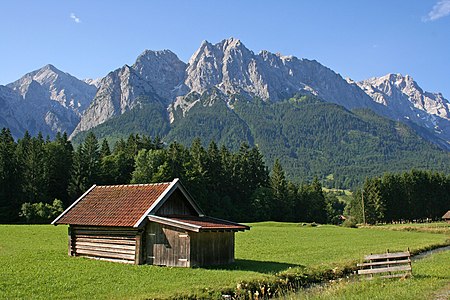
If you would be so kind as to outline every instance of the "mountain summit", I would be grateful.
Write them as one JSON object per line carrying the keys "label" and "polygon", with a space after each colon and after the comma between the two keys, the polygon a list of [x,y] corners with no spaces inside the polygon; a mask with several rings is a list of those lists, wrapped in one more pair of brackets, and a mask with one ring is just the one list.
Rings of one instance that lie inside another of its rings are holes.
{"label": "mountain summit", "polygon": [[262,50],[257,55],[236,38],[229,38],[214,44],[204,40],[187,63],[182,62],[171,50],[152,51],[146,49],[131,66],[126,65],[111,72],[102,79],[82,81],[49,65],[25,75],[20,79],[0,89],[0,99],[2,106],[0,113],[0,123],[15,129],[15,135],[19,136],[27,129],[34,134],[39,131],[52,135],[57,131],[67,131],[72,137],[131,111],[149,113],[157,109],[156,115],[161,119],[173,122],[188,115],[193,108],[199,106],[212,106],[218,101],[233,111],[235,102],[241,100],[252,101],[257,99],[267,103],[276,103],[292,97],[311,96],[326,102],[337,104],[349,110],[367,108],[382,116],[407,124],[423,136],[446,149],[450,149],[450,104],[441,94],[425,92],[409,75],[391,74],[358,82],[344,79],[337,73],[314,60],[303,59]]}
{"label": "mountain summit", "polygon": [[426,92],[422,90],[412,77],[408,75],[404,76],[400,74],[388,74],[384,76],[371,78],[357,83],[357,85],[377,103],[381,104],[385,108],[384,115],[392,119],[401,121],[407,123],[412,123],[419,126],[424,127],[441,139],[448,142],[450,141],[450,104],[448,100],[444,98],[442,94]]}
{"label": "mountain summit", "polygon": [[315,61],[304,59],[299,59],[293,56],[284,56],[280,54],[274,54],[265,50],[256,55],[239,40],[232,37],[213,45],[205,40],[189,61],[186,71],[186,78],[184,82],[191,92],[201,93],[213,87],[228,95],[241,94],[251,97],[258,97],[266,101],[277,101],[285,99],[297,94],[307,94],[316,96],[328,102],[336,103],[348,108],[364,107],[373,106],[373,101],[359,89],[350,85],[339,75]]}
{"label": "mountain summit", "polygon": [[[50,64],[27,74],[18,80],[3,87],[3,91],[10,95],[4,98],[10,108],[10,113],[18,123],[16,127],[13,122],[10,126],[18,129],[13,131],[19,136],[23,135],[23,131],[28,130],[33,136],[40,132],[46,135],[53,136],[59,131],[66,131],[71,132],[79,122],[82,114],[91,101],[96,91],[96,87],[88,84],[68,74],[61,71]],[[16,99],[14,101],[6,100],[12,98]]]}

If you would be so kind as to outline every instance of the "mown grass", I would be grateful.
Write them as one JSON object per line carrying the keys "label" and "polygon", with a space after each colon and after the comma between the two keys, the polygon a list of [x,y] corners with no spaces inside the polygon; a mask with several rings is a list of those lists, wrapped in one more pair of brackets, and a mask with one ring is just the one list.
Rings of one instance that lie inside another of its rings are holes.
{"label": "mown grass", "polygon": [[302,227],[297,224],[267,222],[250,224],[253,228],[248,232],[236,234],[236,263],[232,265],[205,269],[192,269],[126,265],[67,256],[67,228],[63,226],[35,225],[4,225],[0,226],[0,299],[32,298],[37,299],[57,299],[66,298],[91,299],[130,299],[163,298],[179,294],[189,294],[209,290],[219,291],[224,288],[236,286],[237,282],[268,278],[274,273],[296,266],[313,266],[327,265],[331,266],[357,260],[367,253],[384,251],[388,248],[393,250],[418,249],[445,242],[448,236],[428,233],[343,228],[332,226]]}
{"label": "mown grass", "polygon": [[392,251],[405,251],[408,247],[412,250],[424,249],[433,244],[444,244],[448,242],[449,236],[417,232],[409,232],[378,230],[363,228],[345,228],[328,225],[324,225],[316,227],[302,227],[297,224],[289,223],[265,222],[261,223],[253,223],[250,232],[237,235],[237,241],[236,256],[241,259],[264,261],[275,261],[293,265],[314,266],[323,264],[333,265],[357,260],[370,253],[384,252],[388,249]]}
{"label": "mown grass", "polygon": [[326,299],[406,299],[448,299],[450,296],[450,269],[449,265],[450,259],[450,251],[438,253],[418,261],[413,262],[413,277],[406,279],[380,279],[368,280],[354,279],[351,281],[343,281],[329,285],[303,291],[297,294],[288,295],[284,298],[291,299],[309,299],[313,300]]}

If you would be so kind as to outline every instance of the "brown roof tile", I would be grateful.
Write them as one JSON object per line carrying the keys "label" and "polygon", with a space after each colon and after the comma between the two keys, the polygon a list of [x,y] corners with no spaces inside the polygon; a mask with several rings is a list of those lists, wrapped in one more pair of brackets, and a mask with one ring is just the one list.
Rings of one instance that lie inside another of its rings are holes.
{"label": "brown roof tile", "polygon": [[442,217],[442,219],[450,219],[450,210],[446,212]]}
{"label": "brown roof tile", "polygon": [[171,183],[160,183],[158,184],[151,184],[104,186],[96,186],[89,192],[61,217],[55,224],[65,224],[95,226],[134,226],[164,191],[168,188]]}

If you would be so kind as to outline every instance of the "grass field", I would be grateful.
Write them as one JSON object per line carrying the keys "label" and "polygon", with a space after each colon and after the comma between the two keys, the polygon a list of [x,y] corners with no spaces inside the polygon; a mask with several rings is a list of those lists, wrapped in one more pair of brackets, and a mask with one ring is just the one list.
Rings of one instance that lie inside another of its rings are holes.
{"label": "grass field", "polygon": [[450,269],[449,265],[450,259],[450,251],[436,254],[429,257],[413,262],[413,277],[405,280],[393,279],[358,280],[344,281],[326,286],[303,291],[297,294],[286,296],[287,299],[312,299],[310,300],[327,299],[395,299],[413,300],[420,299],[446,299],[450,298]]}
{"label": "grass field", "polygon": [[236,263],[232,265],[206,269],[189,269],[126,265],[67,256],[67,228],[63,226],[54,227],[47,225],[4,225],[0,226],[0,299],[30,298],[39,299],[57,299],[66,298],[125,299],[162,298],[180,294],[189,294],[208,289],[219,290],[226,287],[232,287],[242,280],[253,280],[267,278],[290,267],[301,266],[313,267],[322,265],[333,266],[357,260],[367,253],[391,250],[419,249],[446,242],[449,235],[421,232],[392,231],[372,229],[354,229],[331,226],[303,227],[296,224],[267,222],[251,224],[251,231],[236,234]]}

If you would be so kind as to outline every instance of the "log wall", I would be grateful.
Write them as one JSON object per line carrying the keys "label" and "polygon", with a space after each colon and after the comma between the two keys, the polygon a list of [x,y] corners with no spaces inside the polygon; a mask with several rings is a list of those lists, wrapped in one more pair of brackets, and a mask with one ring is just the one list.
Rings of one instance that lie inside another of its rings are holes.
{"label": "log wall", "polygon": [[125,263],[137,264],[141,262],[140,255],[140,251],[136,251],[136,246],[140,246],[140,234],[137,229],[132,228],[108,227],[93,227],[71,226],[69,235],[70,255],[75,256],[81,256]]}

